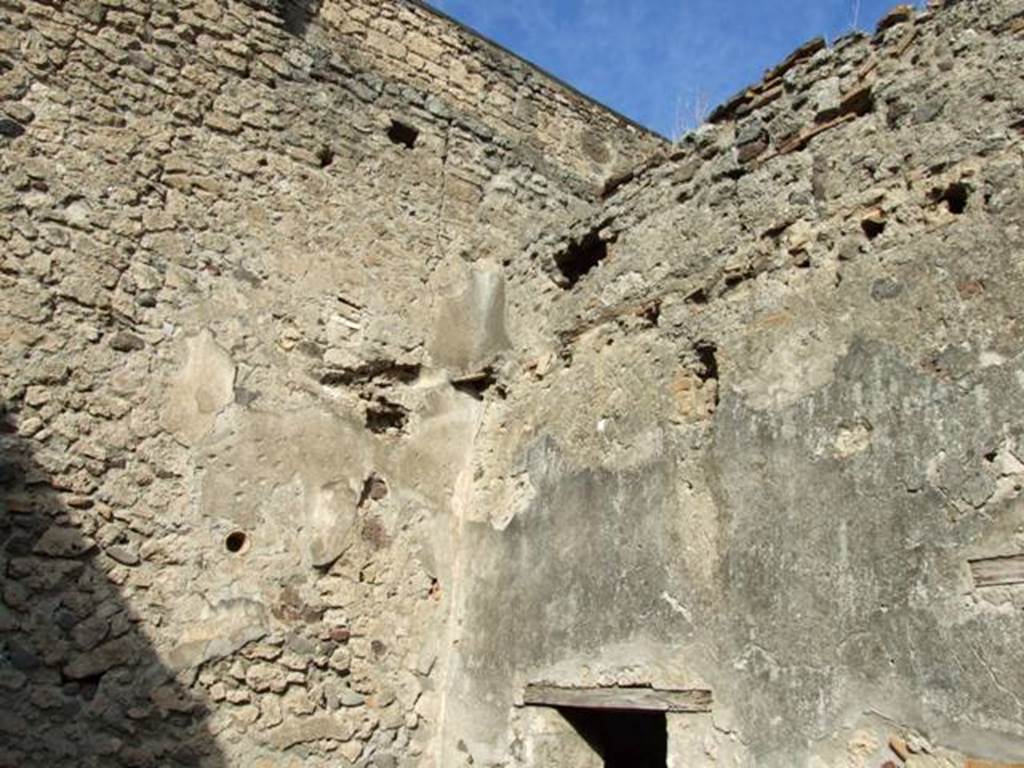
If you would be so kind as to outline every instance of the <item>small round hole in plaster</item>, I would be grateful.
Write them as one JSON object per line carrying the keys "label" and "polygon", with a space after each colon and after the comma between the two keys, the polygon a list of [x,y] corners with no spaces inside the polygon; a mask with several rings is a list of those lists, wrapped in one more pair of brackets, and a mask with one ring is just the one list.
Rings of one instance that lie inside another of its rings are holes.
{"label": "small round hole in plaster", "polygon": [[225,538],[224,544],[225,548],[229,553],[236,554],[242,554],[249,550],[250,543],[247,534],[242,531],[234,531]]}

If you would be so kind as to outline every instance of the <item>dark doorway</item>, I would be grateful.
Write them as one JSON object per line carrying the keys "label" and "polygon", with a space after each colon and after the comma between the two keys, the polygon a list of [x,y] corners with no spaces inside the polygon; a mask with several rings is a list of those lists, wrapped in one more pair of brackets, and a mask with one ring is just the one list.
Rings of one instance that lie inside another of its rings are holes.
{"label": "dark doorway", "polygon": [[666,718],[663,712],[647,711],[559,707],[558,710],[563,716],[604,761],[605,768],[665,768],[667,764],[667,737]]}

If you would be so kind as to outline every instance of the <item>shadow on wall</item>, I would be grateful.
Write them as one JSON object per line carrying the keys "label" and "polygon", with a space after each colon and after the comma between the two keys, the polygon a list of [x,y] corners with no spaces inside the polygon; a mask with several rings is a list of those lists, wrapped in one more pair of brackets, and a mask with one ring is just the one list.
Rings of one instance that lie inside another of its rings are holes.
{"label": "shadow on wall", "polygon": [[309,26],[319,13],[322,0],[278,0],[279,13],[286,31],[296,36],[304,36]]}
{"label": "shadow on wall", "polygon": [[59,766],[107,767],[194,766],[217,768],[226,764],[206,726],[207,710],[160,661],[117,585],[138,557],[118,550],[116,543],[99,551],[95,538],[102,538],[103,519],[92,513],[84,496],[74,509],[63,505],[50,479],[35,459],[32,442],[17,435],[17,416],[0,401],[0,557],[2,597],[0,604],[0,767]]}

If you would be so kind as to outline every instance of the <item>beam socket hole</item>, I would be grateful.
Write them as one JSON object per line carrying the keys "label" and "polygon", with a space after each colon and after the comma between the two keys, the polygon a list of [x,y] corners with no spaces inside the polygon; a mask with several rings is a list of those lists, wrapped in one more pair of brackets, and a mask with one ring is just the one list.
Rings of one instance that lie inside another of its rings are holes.
{"label": "beam socket hole", "polygon": [[226,551],[232,554],[244,554],[250,548],[250,542],[247,534],[242,531],[233,531],[227,535],[224,541],[224,546]]}
{"label": "beam socket hole", "polygon": [[397,120],[392,120],[387,133],[388,138],[393,144],[403,146],[410,150],[414,148],[419,136],[419,131],[415,128],[407,124]]}

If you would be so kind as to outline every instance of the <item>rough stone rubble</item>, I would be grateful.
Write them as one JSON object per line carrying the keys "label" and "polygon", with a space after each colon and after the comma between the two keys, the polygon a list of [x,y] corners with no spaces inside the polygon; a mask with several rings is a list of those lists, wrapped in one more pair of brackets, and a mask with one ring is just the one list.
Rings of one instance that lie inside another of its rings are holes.
{"label": "rough stone rubble", "polygon": [[978,576],[1024,554],[1022,227],[1024,220],[1024,2],[988,0],[893,10],[874,33],[806,46],[713,114],[710,124],[671,147],[413,2],[264,0],[0,0],[0,479],[3,586],[0,607],[0,766],[597,766],[601,761],[552,710],[519,707],[527,683],[712,689],[712,713],[668,716],[669,766],[1007,766],[1024,761],[1024,587],[1011,579],[992,585]]}

